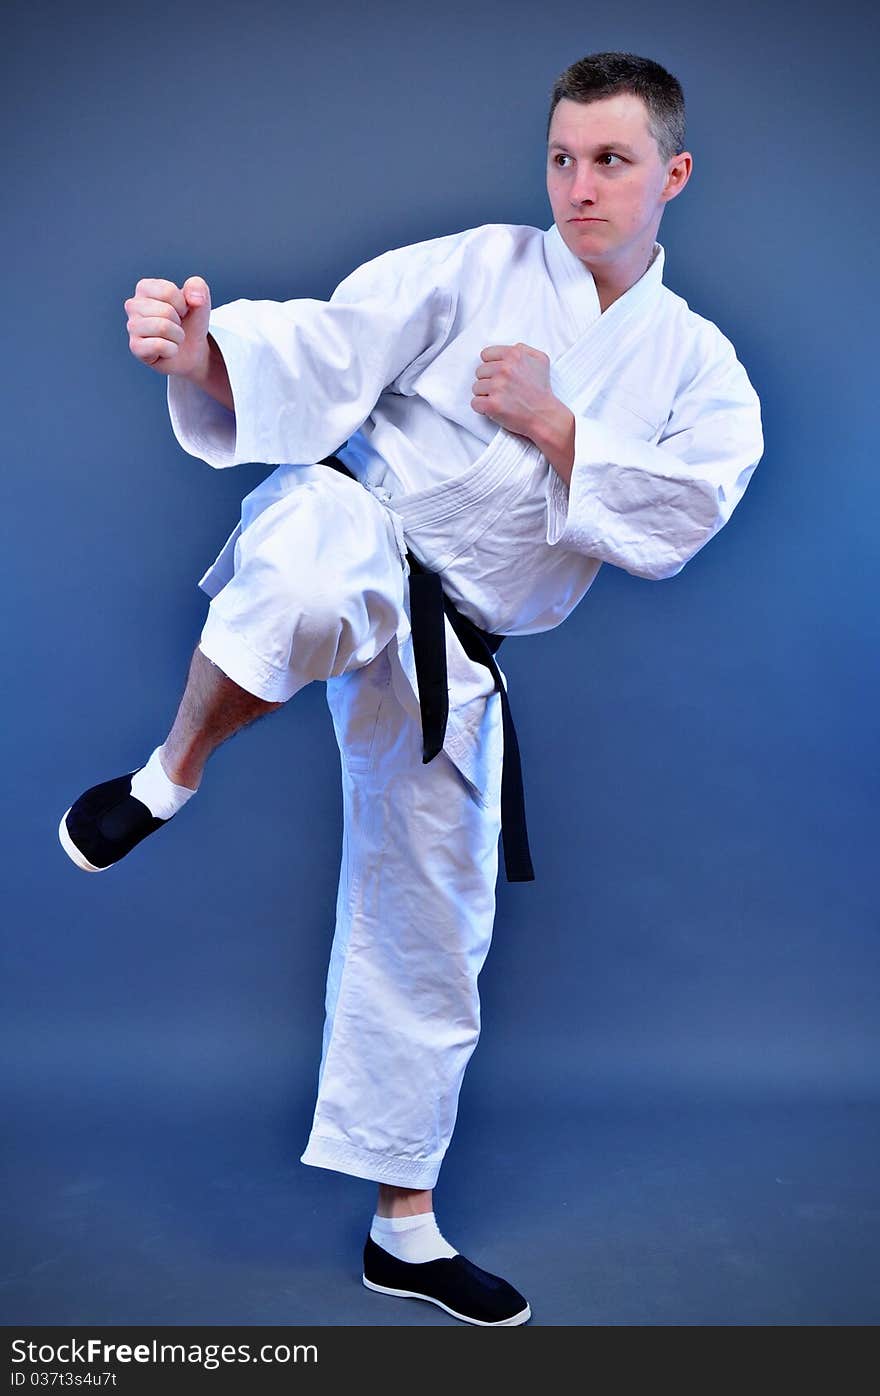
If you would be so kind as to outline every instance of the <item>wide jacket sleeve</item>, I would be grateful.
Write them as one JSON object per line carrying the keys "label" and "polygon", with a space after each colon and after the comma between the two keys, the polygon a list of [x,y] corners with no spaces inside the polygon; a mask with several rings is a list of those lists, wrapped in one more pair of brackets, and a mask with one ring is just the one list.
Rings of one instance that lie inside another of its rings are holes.
{"label": "wide jacket sleeve", "polygon": [[550,467],[547,495],[547,542],[615,565],[637,576],[654,580],[673,577],[727,522],[744,492],[764,449],[759,400],[729,341],[721,339],[722,346],[679,392],[666,426],[655,444],[588,415],[575,413],[574,463],[569,485]]}
{"label": "wide jacket sleeve", "polygon": [[233,412],[183,378],[167,377],[168,410],[175,435],[182,448],[218,468],[256,461],[271,464],[315,462],[339,448],[367,419],[382,392],[415,360],[439,352],[455,308],[453,294],[438,284],[418,247],[388,251],[357,268],[339,284],[328,301],[304,298],[281,302],[241,299],[212,309],[208,327],[224,358],[234,401]]}

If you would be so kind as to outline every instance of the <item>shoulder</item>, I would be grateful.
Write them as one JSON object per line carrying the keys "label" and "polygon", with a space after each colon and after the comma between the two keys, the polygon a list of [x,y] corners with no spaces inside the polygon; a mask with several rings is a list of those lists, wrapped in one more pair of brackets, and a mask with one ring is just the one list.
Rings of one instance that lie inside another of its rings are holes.
{"label": "shoulder", "polygon": [[409,265],[442,269],[476,263],[485,259],[493,264],[503,263],[543,244],[544,231],[529,225],[491,223],[477,226],[391,249],[383,255],[401,267]]}
{"label": "shoulder", "polygon": [[676,332],[686,340],[692,342],[702,354],[710,353],[714,356],[724,357],[736,352],[731,342],[716,323],[693,309],[684,297],[672,291],[664,284],[662,300],[664,315],[675,324]]}
{"label": "shoulder", "polygon": [[401,303],[441,300],[448,310],[465,293],[481,288],[510,272],[513,267],[541,254],[544,233],[528,225],[484,224],[412,243],[390,248],[362,263],[340,283],[332,297],[336,302],[369,297]]}
{"label": "shoulder", "polygon": [[664,316],[671,325],[676,342],[684,348],[681,357],[681,386],[685,387],[695,382],[722,377],[739,379],[747,395],[755,392],[739,359],[734,344],[715,322],[694,310],[685,299],[664,285],[661,300]]}
{"label": "shoulder", "polygon": [[482,288],[504,274],[527,248],[542,246],[543,231],[525,225],[485,224],[385,250],[361,263],[340,282],[331,296],[331,303],[338,304],[369,301],[396,306],[401,313],[418,305],[432,304],[449,316],[462,294]]}

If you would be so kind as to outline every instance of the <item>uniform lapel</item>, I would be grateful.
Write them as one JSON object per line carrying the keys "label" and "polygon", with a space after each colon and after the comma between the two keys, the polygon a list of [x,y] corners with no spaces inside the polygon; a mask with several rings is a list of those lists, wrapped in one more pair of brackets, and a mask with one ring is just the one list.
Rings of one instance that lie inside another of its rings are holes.
{"label": "uniform lapel", "polygon": [[560,307],[571,327],[574,342],[578,341],[600,317],[600,305],[593,277],[580,259],[575,256],[565,244],[554,221],[544,232],[544,256],[548,275],[557,293]]}
{"label": "uniform lapel", "polygon": [[657,302],[663,290],[664,248],[656,242],[653,261],[640,279],[601,314],[593,277],[585,265],[565,244],[555,222],[545,232],[545,257],[549,273],[575,331],[576,339],[551,365],[550,375],[552,390],[572,407],[581,399],[586,400],[595,392],[597,380],[606,374],[613,358]]}

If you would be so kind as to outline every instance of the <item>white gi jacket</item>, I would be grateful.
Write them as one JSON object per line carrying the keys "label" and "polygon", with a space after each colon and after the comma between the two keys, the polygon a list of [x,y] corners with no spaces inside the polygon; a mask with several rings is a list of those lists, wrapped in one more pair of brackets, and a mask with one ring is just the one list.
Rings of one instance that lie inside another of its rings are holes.
{"label": "white gi jacket", "polygon": [[[558,625],[576,607],[605,561],[648,579],[672,578],[728,520],[764,451],[759,400],[728,338],[662,283],[665,254],[659,243],[645,275],[603,313],[589,269],[566,246],[554,222],[546,231],[525,225],[489,224],[385,252],[350,273],[326,302],[305,298],[282,302],[238,300],[211,310],[209,327],[227,363],[235,414],[180,377],[166,380],[173,432],[184,449],[218,468],[249,462],[314,464],[334,452],[391,512],[402,560],[408,544],[425,566],[443,573],[443,587],[461,611],[487,630],[507,634],[535,633]],[[546,351],[551,361],[551,389],[575,414],[575,457],[568,487],[534,444],[471,409],[472,385],[484,346],[519,342]],[[450,710],[445,749],[479,797],[485,782],[479,751],[488,672],[467,659],[447,622]],[[419,714],[408,616],[397,633],[400,699]],[[213,594],[229,578],[238,526],[200,584]]]}

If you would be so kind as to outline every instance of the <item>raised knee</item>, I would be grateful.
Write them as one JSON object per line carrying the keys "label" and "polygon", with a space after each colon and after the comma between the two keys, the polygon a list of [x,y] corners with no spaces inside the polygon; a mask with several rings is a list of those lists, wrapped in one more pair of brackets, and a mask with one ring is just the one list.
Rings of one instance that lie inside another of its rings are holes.
{"label": "raised knee", "polygon": [[316,638],[338,636],[351,624],[359,607],[359,598],[346,595],[333,588],[311,586],[306,589],[293,589],[290,596],[290,603],[297,618],[297,629]]}

